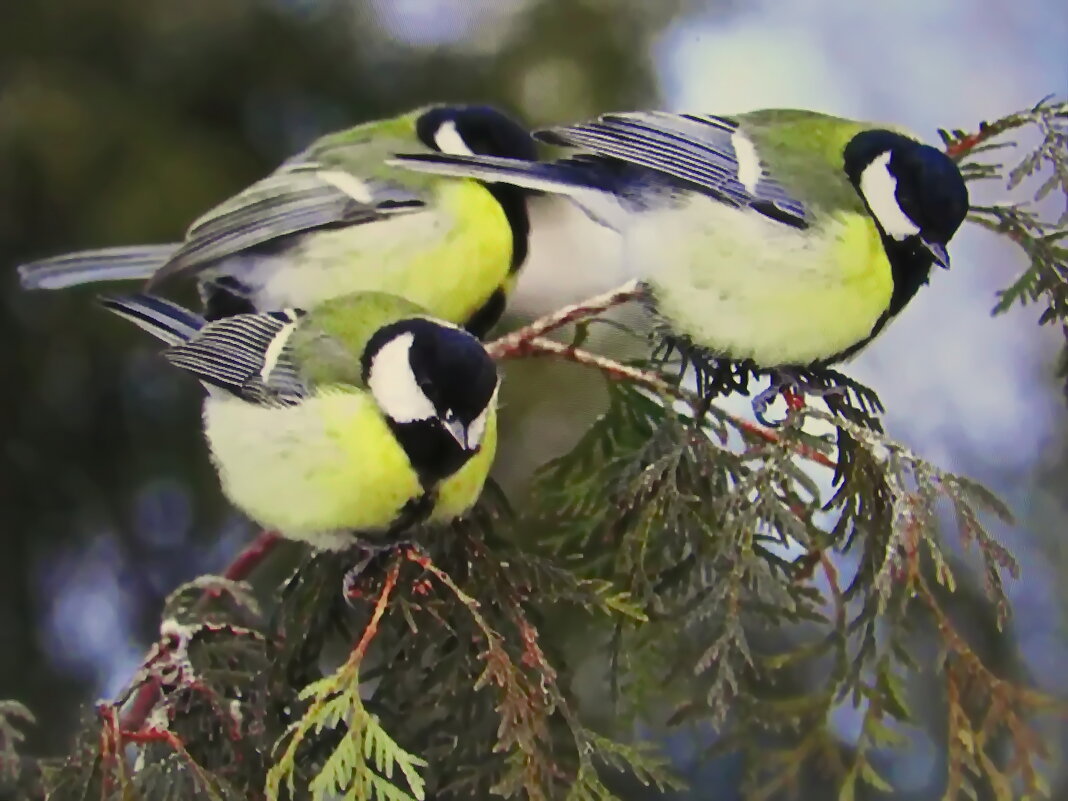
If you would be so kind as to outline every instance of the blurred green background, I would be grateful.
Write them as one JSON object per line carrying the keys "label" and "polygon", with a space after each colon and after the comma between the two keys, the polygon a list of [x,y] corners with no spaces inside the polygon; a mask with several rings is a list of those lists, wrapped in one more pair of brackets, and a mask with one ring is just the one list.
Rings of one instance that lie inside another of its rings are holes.
{"label": "blurred green background", "polygon": [[[0,261],[3,266],[0,371],[0,695],[26,702],[40,717],[29,746],[45,754],[62,751],[82,703],[114,692],[130,677],[156,627],[161,598],[183,580],[222,568],[250,529],[220,498],[198,431],[198,387],[167,370],[146,337],[92,308],[93,289],[32,295],[19,292],[12,268],[21,261],[77,248],[176,239],[198,213],[259,176],[320,133],[436,100],[482,101],[500,105],[536,125],[618,109],[662,106],[728,112],[767,105],[792,105],[902,122],[932,137],[934,126],[969,126],[1031,104],[1045,93],[1068,91],[1068,13],[1058,0],[903,2],[886,9],[839,0],[740,3],[671,0],[56,0],[7,3],[0,10]],[[1051,372],[1056,340],[1037,329],[1028,309],[991,321],[992,291],[1008,283],[1021,265],[1011,248],[977,231],[957,237],[953,274],[940,277],[853,371],[885,397],[890,431],[940,464],[979,477],[1007,497],[1022,519],[1006,536],[1023,561],[1028,582],[1012,589],[1021,619],[1013,633],[1034,679],[1051,691],[1068,689],[1064,627],[1068,562],[1065,543],[1066,420]],[[516,309],[529,314],[613,281],[595,230],[578,250],[537,241]],[[533,440],[567,440],[564,408],[526,419],[501,453],[518,461]],[[936,777],[936,758],[921,748],[902,761],[896,777],[920,799]],[[699,752],[680,740],[675,755],[695,769]]]}

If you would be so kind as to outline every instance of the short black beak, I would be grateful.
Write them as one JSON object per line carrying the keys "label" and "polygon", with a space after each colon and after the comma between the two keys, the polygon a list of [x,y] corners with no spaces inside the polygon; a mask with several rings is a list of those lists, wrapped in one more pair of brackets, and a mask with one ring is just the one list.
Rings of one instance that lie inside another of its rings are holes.
{"label": "short black beak", "polygon": [[921,241],[933,258],[935,264],[947,270],[950,265],[949,255],[944,245],[921,237]]}

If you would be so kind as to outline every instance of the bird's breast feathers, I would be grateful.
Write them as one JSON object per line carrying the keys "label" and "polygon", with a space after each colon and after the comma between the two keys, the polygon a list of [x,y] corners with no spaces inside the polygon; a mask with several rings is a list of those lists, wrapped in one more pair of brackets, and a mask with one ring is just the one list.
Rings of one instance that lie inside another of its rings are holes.
{"label": "bird's breast feathers", "polygon": [[645,214],[627,235],[630,258],[639,260],[638,269],[648,275],[658,310],[676,332],[689,335],[697,344],[732,358],[750,358],[763,366],[806,364],[834,355],[868,336],[889,303],[893,287],[891,270],[877,230],[866,215],[849,210],[815,215],[808,229],[800,229],[778,223],[752,210],[741,210],[699,195],[683,209]]}
{"label": "bird's breast feathers", "polygon": [[497,418],[495,408],[487,417],[486,427],[479,450],[456,473],[442,481],[438,486],[436,505],[431,515],[431,521],[442,522],[451,520],[463,514],[473,506],[480,496],[496,452],[497,438]]}
{"label": "bird's breast feathers", "polygon": [[509,224],[499,204],[485,188],[474,181],[449,179],[435,184],[433,199],[424,210],[359,225],[315,232],[298,240],[296,262],[292,255],[279,257],[277,269],[265,270],[262,257],[256,261],[260,277],[255,302],[260,309],[280,306],[313,307],[327,298],[363,291],[381,291],[401,296],[427,309],[435,317],[458,323],[465,322],[499,286],[507,284],[513,244]]}
{"label": "bird's breast feathers", "polygon": [[205,431],[225,494],[260,524],[319,547],[341,547],[351,543],[351,531],[370,532],[385,530],[406,503],[423,493],[417,476],[370,396],[362,392],[325,391],[293,407],[262,407],[231,397],[209,397],[204,406]]}

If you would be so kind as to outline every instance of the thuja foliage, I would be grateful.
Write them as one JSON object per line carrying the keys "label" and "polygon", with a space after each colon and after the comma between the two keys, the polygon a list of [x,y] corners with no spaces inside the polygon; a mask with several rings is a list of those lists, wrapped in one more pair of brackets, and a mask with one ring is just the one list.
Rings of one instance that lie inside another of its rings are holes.
{"label": "thuja foliage", "polygon": [[[165,605],[159,639],[121,697],[90,709],[67,757],[40,761],[17,753],[31,714],[13,701],[0,704],[0,792],[19,799],[372,799],[398,801],[492,797],[605,801],[616,798],[621,777],[646,785],[649,797],[682,787],[658,744],[666,732],[687,727],[714,736],[708,756],[731,753],[746,764],[744,790],[751,799],[778,798],[817,779],[840,801],[894,791],[885,767],[918,725],[913,679],[922,672],[940,686],[945,798],[1039,799],[1050,796],[1042,772],[1048,754],[1035,722],[1062,705],[986,664],[951,611],[955,591],[972,577],[961,552],[970,550],[999,630],[1011,619],[1002,582],[1018,571],[1012,556],[991,535],[989,524],[1011,519],[1005,505],[977,483],[937,468],[881,431],[878,397],[838,372],[822,371],[811,380],[843,387],[823,404],[794,407],[780,428],[768,429],[730,414],[710,399],[745,386],[758,369],[701,356],[696,391],[677,379],[695,360],[683,342],[652,348],[650,358],[630,365],[540,339],[545,326],[494,349],[498,356],[556,355],[610,375],[608,407],[570,453],[542,467],[528,497],[507,499],[491,489],[467,520],[411,532],[410,541],[382,550],[308,554],[272,597],[258,600],[244,583],[210,576],[177,589]],[[1067,105],[1045,101],[1031,110],[942,138],[970,180],[998,180],[1015,190],[1034,173],[1047,174],[1034,197],[1068,196]],[[1044,303],[1042,322],[1068,325],[1067,213],[1051,221],[1026,204],[975,207],[969,219],[1012,238],[1029,258],[1025,271],[1001,296],[996,312],[1019,300]],[[1036,130],[1040,143],[1008,168],[981,159],[1023,127]],[[860,719],[856,736],[845,737],[833,722],[843,708]],[[557,321],[579,319],[579,307]]]}
{"label": "thuja foliage", "polygon": [[[1030,110],[1011,115],[991,123],[983,123],[974,134],[959,130],[939,132],[949,153],[960,162],[966,180],[996,182],[1014,191],[1030,179],[1039,181],[1029,200],[987,206],[973,205],[967,220],[1011,238],[1026,255],[1026,267],[1011,285],[1000,292],[995,313],[1004,312],[1015,304],[1035,302],[1043,306],[1040,323],[1061,326],[1066,342],[1061,371],[1066,380],[1065,393],[1068,398],[1068,238],[1068,102],[1046,98]],[[1012,153],[1016,146],[1010,135],[1019,129],[1030,129],[1039,139],[1038,143],[1023,155],[1010,159],[1008,164],[975,157],[990,152]],[[1045,200],[1050,205],[1059,204],[1053,215],[1043,213],[1035,204]]]}

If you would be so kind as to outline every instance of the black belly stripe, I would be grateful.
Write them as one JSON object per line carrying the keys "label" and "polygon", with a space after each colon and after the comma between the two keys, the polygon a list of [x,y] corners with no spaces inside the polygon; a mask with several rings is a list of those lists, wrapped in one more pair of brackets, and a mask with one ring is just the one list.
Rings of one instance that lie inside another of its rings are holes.
{"label": "black belly stripe", "polygon": [[878,318],[868,336],[840,352],[818,361],[819,365],[828,365],[851,357],[868,345],[883,329],[886,325],[903,310],[921,287],[928,282],[933,263],[933,259],[923,246],[918,243],[914,236],[901,242],[883,234],[882,238],[884,249],[890,264],[893,287],[888,307]]}
{"label": "black belly stripe", "polygon": [[500,319],[506,307],[506,294],[502,287],[497,287],[482,306],[469,318],[464,326],[468,332],[479,339],[483,339]]}
{"label": "black belly stripe", "polygon": [[506,217],[512,234],[512,253],[510,272],[515,273],[520,269],[528,254],[530,226],[526,202],[527,191],[515,186],[498,183],[483,184],[500,206]]}

